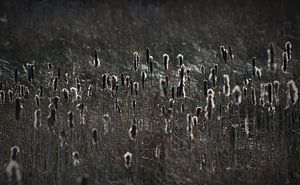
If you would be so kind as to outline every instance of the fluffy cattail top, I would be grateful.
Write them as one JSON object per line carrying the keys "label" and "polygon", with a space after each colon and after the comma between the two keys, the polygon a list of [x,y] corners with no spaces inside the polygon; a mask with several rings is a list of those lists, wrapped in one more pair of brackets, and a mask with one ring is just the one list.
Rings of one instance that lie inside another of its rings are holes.
{"label": "fluffy cattail top", "polygon": [[169,55],[165,54],[163,56],[164,66],[164,70],[167,71],[169,67]]}
{"label": "fluffy cattail top", "polygon": [[124,155],[125,167],[128,168],[131,166],[132,160],[132,153],[128,152],[127,151]]}
{"label": "fluffy cattail top", "polygon": [[237,85],[233,88],[232,92],[233,100],[233,101],[235,105],[239,105],[241,103],[242,99],[242,95],[240,87]]}
{"label": "fluffy cattail top", "polygon": [[287,85],[288,91],[287,89],[288,99],[288,105],[289,105],[293,104],[292,105],[296,104],[296,103],[298,99],[298,89],[294,81],[293,80],[289,80],[291,81],[288,81]]}

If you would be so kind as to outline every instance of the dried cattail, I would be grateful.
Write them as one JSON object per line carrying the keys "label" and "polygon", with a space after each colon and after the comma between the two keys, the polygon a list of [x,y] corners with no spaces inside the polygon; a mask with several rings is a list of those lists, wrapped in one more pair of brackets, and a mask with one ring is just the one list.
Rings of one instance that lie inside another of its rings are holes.
{"label": "dried cattail", "polygon": [[267,90],[268,98],[267,98],[269,106],[270,105],[272,105],[273,101],[273,87],[272,83],[268,83],[267,86]]}
{"label": "dried cattail", "polygon": [[111,120],[109,115],[108,114],[104,114],[102,120],[103,122],[103,126],[104,132],[106,135],[109,131],[109,127],[110,123]]}
{"label": "dried cattail", "polygon": [[69,127],[72,129],[74,126],[73,120],[74,118],[73,113],[74,112],[70,111],[68,113],[68,119]]}
{"label": "dried cattail", "polygon": [[111,78],[111,85],[112,91],[117,91],[118,81],[118,79],[116,75],[112,75]]}
{"label": "dried cattail", "polygon": [[135,109],[136,107],[136,101],[134,99],[132,102],[132,108]]}
{"label": "dried cattail", "polygon": [[182,64],[179,70],[179,76],[180,80],[184,80],[184,79],[186,72],[186,68],[184,64]]}
{"label": "dried cattail", "polygon": [[220,53],[221,51],[222,58],[225,64],[227,64],[228,54],[228,50],[224,48],[226,47],[222,46],[220,48]]}
{"label": "dried cattail", "polygon": [[50,62],[48,62],[48,68],[49,72],[52,72],[52,63]]}
{"label": "dried cattail", "polygon": [[44,90],[43,86],[40,86],[39,91],[39,97],[43,97],[44,95]]}
{"label": "dried cattail", "polygon": [[49,114],[47,118],[47,122],[48,126],[49,129],[53,128],[54,125],[56,120],[56,113],[55,109],[51,109]]}
{"label": "dried cattail", "polygon": [[13,146],[11,149],[11,160],[16,161],[19,153],[20,153],[20,148],[17,146]]}
{"label": "dried cattail", "polygon": [[79,155],[77,151],[74,151],[72,154],[73,164],[74,166],[78,166],[80,163],[79,159]]}
{"label": "dried cattail", "polygon": [[23,108],[23,106],[21,104],[21,99],[19,96],[17,99],[16,97],[15,104],[15,115],[17,122],[20,118],[20,115],[21,111]]}
{"label": "dried cattail", "polygon": [[36,109],[34,112],[34,128],[37,129],[40,125],[41,127],[41,110],[40,109]]}
{"label": "dried cattail", "polygon": [[287,52],[283,52],[282,56],[283,58],[283,63],[281,68],[284,73],[286,73],[287,72],[288,60]]}
{"label": "dried cattail", "polygon": [[276,67],[275,60],[275,53],[273,44],[271,42],[270,47],[267,51],[268,57],[268,68],[272,69],[270,70],[273,71],[274,71]]}
{"label": "dried cattail", "polygon": [[134,82],[133,84],[136,97],[138,95],[139,87],[139,83],[138,82]]}
{"label": "dried cattail", "polygon": [[92,135],[93,143],[96,144],[97,142],[98,134],[98,130],[95,128],[93,128],[92,131]]}
{"label": "dried cattail", "polygon": [[87,94],[87,96],[90,96],[88,97],[92,96],[93,92],[93,85],[91,84],[89,84]]}
{"label": "dried cattail", "polygon": [[57,69],[57,76],[60,81],[61,78],[61,66],[58,66]]}
{"label": "dried cattail", "polygon": [[58,77],[57,76],[53,79],[52,86],[52,90],[55,91],[57,90],[58,82]]}
{"label": "dried cattail", "polygon": [[208,120],[210,120],[212,116],[212,112],[215,107],[214,99],[214,95],[212,94],[208,94],[207,98],[206,99],[206,104],[207,104],[205,108],[205,118]]}
{"label": "dried cattail", "polygon": [[185,98],[185,94],[186,96],[185,91],[185,87],[184,82],[185,81],[181,80],[180,81],[177,88],[177,97],[182,98],[180,97]]}
{"label": "dried cattail", "polygon": [[34,65],[32,64],[27,63],[26,65],[27,67],[27,78],[29,83],[33,80],[34,76],[33,77],[34,73]]}
{"label": "dried cattail", "polygon": [[229,57],[231,60],[234,59],[234,55],[232,54],[232,50],[231,46],[228,46],[228,49]]}
{"label": "dried cattail", "polygon": [[15,161],[11,160],[6,167],[5,171],[9,179],[9,181],[10,181],[14,184],[21,185],[22,178],[21,174],[21,170],[20,166],[17,161]]}
{"label": "dried cattail", "polygon": [[139,63],[140,59],[139,54],[136,50],[133,54],[133,70],[136,71],[137,71],[138,67],[139,67]]}
{"label": "dried cattail", "polygon": [[69,83],[69,73],[65,73],[65,80],[67,86]]}
{"label": "dried cattail", "polygon": [[197,126],[198,122],[198,117],[197,116],[193,116],[192,119],[193,127]]}
{"label": "dried cattail", "polygon": [[210,89],[207,90],[207,94],[210,95],[214,96],[214,90],[210,88]]}
{"label": "dried cattail", "polygon": [[180,112],[183,113],[185,112],[185,104],[183,102],[181,105]]}
{"label": "dried cattail", "polygon": [[62,91],[64,99],[65,102],[69,102],[69,90],[65,88],[63,88]]}
{"label": "dried cattail", "polygon": [[76,105],[77,110],[81,113],[79,114],[83,114],[85,108],[85,104],[84,103],[80,103]]}
{"label": "dried cattail", "polygon": [[160,93],[162,97],[166,97],[167,95],[167,86],[165,80],[162,80],[161,78],[159,85],[160,83]]}
{"label": "dried cattail", "polygon": [[230,96],[230,80],[228,75],[226,74],[224,75],[223,76],[224,79],[223,92],[226,97],[228,97]]}
{"label": "dried cattail", "polygon": [[256,75],[256,57],[253,57],[252,60],[252,73],[253,79]]}
{"label": "dried cattail", "polygon": [[80,96],[78,90],[76,87],[71,87],[70,90],[72,97],[72,101],[75,102],[75,101],[81,99],[79,98]]}
{"label": "dried cattail", "polygon": [[57,110],[58,108],[58,104],[60,100],[61,99],[57,96],[55,96],[51,98],[50,101],[52,103],[53,103],[55,109]]}
{"label": "dried cattail", "polygon": [[169,80],[168,76],[165,76],[166,87],[168,88],[169,86]]}
{"label": "dried cattail", "polygon": [[99,59],[97,50],[94,50],[94,59],[93,63],[96,68],[100,66],[100,59]]}
{"label": "dried cattail", "polygon": [[203,108],[201,107],[196,107],[196,114],[198,117],[202,114],[203,110]]}
{"label": "dried cattail", "polygon": [[167,71],[169,67],[169,55],[165,54],[163,54],[164,68],[165,71]]}
{"label": "dried cattail", "polygon": [[40,98],[36,93],[35,98],[35,103],[37,107],[40,107]]}
{"label": "dried cattail", "polygon": [[207,97],[208,83],[208,81],[206,80],[204,80],[203,90],[204,92],[204,96]]}
{"label": "dried cattail", "polygon": [[3,103],[1,104],[5,103],[5,91],[4,90],[0,90],[0,103]]}
{"label": "dried cattail", "polygon": [[249,84],[249,80],[246,76],[246,74],[244,74],[244,86],[247,86]]}
{"label": "dried cattail", "polygon": [[237,85],[233,88],[232,92],[233,100],[233,101],[235,105],[239,105],[241,103],[242,99],[242,95],[240,87]]}
{"label": "dried cattail", "polygon": [[254,87],[252,87],[251,92],[251,97],[252,103],[255,107],[256,105],[256,92]]}
{"label": "dried cattail", "polygon": [[65,131],[66,130],[62,130],[60,133],[60,134],[59,138],[61,142],[60,141],[60,146],[61,148],[65,148],[67,145],[67,140],[66,142],[67,138],[67,135]]}
{"label": "dried cattail", "polygon": [[209,74],[209,79],[213,86],[214,88],[216,85],[216,75],[215,68],[212,68],[211,71],[210,76]]}
{"label": "dried cattail", "polygon": [[264,106],[265,104],[265,95],[267,94],[265,90],[266,90],[265,86],[266,88],[266,84],[262,83],[261,85],[260,83],[260,97],[259,101],[260,105]]}
{"label": "dried cattail", "polygon": [[292,105],[296,104],[296,103],[298,99],[298,89],[294,81],[295,80],[290,80],[289,82],[288,80],[287,86],[288,90],[287,88],[287,95],[288,105]]}
{"label": "dried cattail", "polygon": [[273,106],[269,106],[268,108],[268,112],[270,116],[273,116],[276,112],[276,108]]}
{"label": "dried cattail", "polygon": [[153,56],[150,56],[150,59],[149,62],[150,60],[149,65],[150,74],[153,74]]}
{"label": "dried cattail", "polygon": [[15,68],[14,75],[14,80],[16,84],[18,81],[18,68]]}
{"label": "dried cattail", "polygon": [[248,115],[247,115],[245,119],[245,123],[244,121],[245,126],[244,129],[245,127],[245,132],[247,136],[249,135],[250,131],[249,124],[250,126]]}
{"label": "dried cattail", "polygon": [[10,103],[14,102],[13,101],[13,97],[14,93],[12,90],[8,90],[8,98]]}
{"label": "dried cattail", "polygon": [[160,144],[156,146],[155,151],[155,156],[156,158],[160,158],[161,151],[160,146],[161,148],[161,144]]}
{"label": "dried cattail", "polygon": [[175,99],[175,87],[173,85],[171,88],[171,95],[172,99]]}
{"label": "dried cattail", "polygon": [[129,76],[126,76],[125,79],[126,86],[129,87],[130,83],[130,79]]}
{"label": "dried cattail", "polygon": [[28,87],[25,87],[24,93],[24,97],[25,99],[29,99],[29,96],[30,92]]}
{"label": "dried cattail", "polygon": [[132,153],[128,152],[127,151],[124,155],[125,167],[127,168],[131,167],[132,159]]}
{"label": "dried cattail", "polygon": [[150,60],[150,51],[149,47],[146,47],[146,61],[149,66]]}
{"label": "dried cattail", "polygon": [[182,66],[183,64],[183,58],[184,58],[182,54],[178,54],[177,57],[179,64],[179,66]]}
{"label": "dried cattail", "polygon": [[173,106],[175,102],[173,98],[170,98],[169,101],[169,108],[173,108]]}
{"label": "dried cattail", "polygon": [[256,76],[260,81],[262,77],[262,74],[261,69],[260,69],[256,67],[255,69],[256,73]]}
{"label": "dried cattail", "polygon": [[205,74],[206,72],[205,71],[205,67],[206,66],[202,65],[200,67],[201,74]]}
{"label": "dried cattail", "polygon": [[129,135],[130,139],[135,140],[136,139],[137,131],[137,127],[134,123],[130,128],[129,131]]}
{"label": "dried cattail", "polygon": [[273,82],[273,86],[274,94],[275,104],[278,105],[279,103],[279,94],[280,82],[276,80]]}
{"label": "dried cattail", "polygon": [[107,74],[103,74],[102,77],[102,89],[106,89],[107,87],[107,77],[108,75]]}
{"label": "dried cattail", "polygon": [[291,58],[291,51],[292,45],[289,41],[287,42],[286,42],[285,46],[287,54],[287,57],[289,61]]}

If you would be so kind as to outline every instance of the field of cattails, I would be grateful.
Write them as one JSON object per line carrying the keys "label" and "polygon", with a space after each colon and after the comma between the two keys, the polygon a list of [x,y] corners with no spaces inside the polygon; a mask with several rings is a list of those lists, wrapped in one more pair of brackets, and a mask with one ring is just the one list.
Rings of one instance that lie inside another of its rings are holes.
{"label": "field of cattails", "polygon": [[[257,31],[258,38],[241,30],[231,42],[226,34],[234,31],[223,31],[235,23],[231,19],[234,14],[220,20],[211,17],[199,19],[220,29],[220,33],[215,33],[208,27],[203,29],[194,24],[183,25],[190,15],[195,16],[202,15],[197,11],[202,5],[194,1],[184,5],[180,1],[173,3],[126,4],[131,10],[128,17],[124,8],[106,2],[102,5],[88,4],[42,4],[38,1],[26,7],[31,11],[19,13],[29,15],[31,22],[19,15],[4,17],[0,19],[2,27],[0,57],[1,72],[0,89],[0,184],[26,185],[115,184],[300,184],[300,135],[299,64],[299,32],[284,27],[278,31],[286,34],[267,34]],[[1,5],[0,9],[19,10],[27,5],[13,2]],[[105,18],[101,26],[101,20],[91,24],[84,15],[90,18],[100,14]],[[183,6],[181,19],[167,9]],[[241,23],[241,27],[253,28],[252,22]],[[205,33],[210,30],[210,35],[191,35],[196,32]],[[50,15],[42,12],[52,6]],[[11,20],[20,21],[19,29]],[[85,29],[84,25],[96,32],[93,34]],[[162,29],[157,31],[157,24],[163,24]],[[153,29],[144,21],[154,23]],[[97,8],[102,8],[104,13],[97,13]],[[36,13],[42,14],[39,18],[33,18]],[[144,16],[145,20],[137,18],[139,14]],[[166,38],[174,39],[171,45]],[[248,44],[248,38],[252,38],[253,43]],[[119,25],[120,20],[129,22]],[[205,2],[208,7],[216,5]],[[216,35],[222,37],[218,42]],[[44,24],[45,20],[49,20],[49,24]],[[183,32],[177,30],[178,25]],[[199,43],[192,40],[198,38]],[[77,6],[83,6],[81,11]],[[107,28],[113,30],[104,32]],[[118,14],[116,10],[123,10]],[[146,38],[152,36],[156,39]]]}

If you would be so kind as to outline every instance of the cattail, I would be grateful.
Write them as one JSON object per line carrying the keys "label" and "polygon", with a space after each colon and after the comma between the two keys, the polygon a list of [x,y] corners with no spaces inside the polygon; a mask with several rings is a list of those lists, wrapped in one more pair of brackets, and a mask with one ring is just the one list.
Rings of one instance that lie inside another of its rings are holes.
{"label": "cattail", "polygon": [[170,98],[169,101],[169,108],[173,108],[173,106],[175,102],[173,98]]}
{"label": "cattail", "polygon": [[164,80],[160,80],[160,92],[161,96],[166,97],[167,95],[167,86],[165,81]]}
{"label": "cattail", "polygon": [[204,92],[204,96],[207,97],[208,83],[208,81],[206,80],[204,80],[203,90]]}
{"label": "cattail", "polygon": [[254,87],[252,87],[251,93],[251,97],[252,103],[255,107],[256,105],[256,92]]}
{"label": "cattail", "polygon": [[179,70],[179,74],[180,80],[184,80],[184,79],[186,72],[186,68],[184,64],[182,64]]}
{"label": "cattail", "polygon": [[291,58],[291,51],[292,45],[289,41],[287,42],[286,42],[285,46],[287,54],[287,57],[289,61]]}
{"label": "cattail", "polygon": [[60,146],[61,148],[65,148],[67,145],[66,139],[67,141],[67,135],[65,131],[66,130],[62,130],[60,133],[60,134],[59,138],[61,142],[60,141]]}
{"label": "cattail", "polygon": [[245,123],[244,121],[245,126],[244,129],[245,127],[245,132],[247,136],[249,135],[250,131],[249,124],[250,126],[248,115],[247,115],[245,119]]}
{"label": "cattail", "polygon": [[149,66],[150,60],[150,51],[149,47],[146,47],[146,61]]}
{"label": "cattail", "polygon": [[21,100],[19,96],[17,99],[16,97],[15,104],[15,115],[17,122],[20,118],[20,115],[21,111],[23,108],[22,104],[21,106]]}
{"label": "cattail", "polygon": [[127,151],[124,155],[125,166],[128,170],[129,167],[131,167],[132,159],[132,153],[128,152]]}
{"label": "cattail", "polygon": [[84,103],[80,103],[76,105],[77,110],[79,110],[80,114],[83,114],[85,108],[85,104]]}
{"label": "cattail", "polygon": [[69,127],[72,129],[74,126],[73,120],[74,118],[73,113],[74,112],[70,111],[68,113],[68,119]]}
{"label": "cattail", "polygon": [[166,108],[164,104],[161,108],[161,114],[164,115],[166,114]]}
{"label": "cattail", "polygon": [[241,103],[242,99],[242,95],[240,87],[237,85],[233,88],[232,92],[233,100],[233,101],[235,105],[239,105]]}
{"label": "cattail", "polygon": [[134,88],[133,84],[133,80],[131,79],[129,83],[130,85],[130,93],[132,96]]}
{"label": "cattail", "polygon": [[93,128],[92,131],[92,135],[93,143],[96,144],[97,142],[98,134],[98,130],[95,128]]}
{"label": "cattail", "polygon": [[118,79],[116,75],[112,75],[111,78],[111,85],[112,91],[117,91],[118,81]]}
{"label": "cattail", "polygon": [[69,73],[65,73],[65,82],[67,86],[69,83]]}
{"label": "cattail", "polygon": [[253,79],[256,75],[256,57],[253,57],[252,60],[252,73]]}
{"label": "cattail", "polygon": [[165,76],[166,87],[168,88],[169,86],[169,80],[168,76]]}
{"label": "cattail", "polygon": [[65,88],[63,88],[62,91],[64,99],[65,102],[69,102],[69,90]]}
{"label": "cattail", "polygon": [[54,97],[53,96],[50,100],[52,104],[53,103],[55,109],[57,110],[58,108],[58,104],[60,100],[61,99],[57,96]]}
{"label": "cattail", "polygon": [[139,55],[137,51],[135,51],[133,55],[133,67],[134,71],[138,71],[137,70],[139,66],[139,63],[140,59]]}
{"label": "cattail", "polygon": [[52,90],[55,91],[57,90],[58,82],[58,77],[57,76],[53,79],[52,86]]}
{"label": "cattail", "polygon": [[130,128],[129,131],[129,135],[130,139],[135,140],[136,139],[137,131],[137,127],[134,123]]}
{"label": "cattail", "polygon": [[129,76],[126,76],[125,79],[126,86],[129,87],[130,83],[130,79]]}
{"label": "cattail", "polygon": [[35,104],[38,108],[40,105],[40,98],[36,93],[35,98]]}
{"label": "cattail", "polygon": [[276,112],[276,108],[273,106],[269,106],[268,108],[268,112],[270,116],[273,116]]}
{"label": "cattail", "polygon": [[136,107],[136,101],[134,99],[132,102],[132,108],[135,109]]}
{"label": "cattail", "polygon": [[247,86],[249,84],[249,80],[246,76],[246,74],[244,74],[244,85]]}
{"label": "cattail", "polygon": [[99,67],[100,65],[100,59],[99,59],[97,50],[94,50],[94,61],[93,61],[95,68]]}
{"label": "cattail", "polygon": [[37,129],[41,124],[41,110],[40,109],[36,109],[34,112],[34,128]]}
{"label": "cattail", "polygon": [[234,59],[234,55],[232,54],[232,50],[231,46],[228,46],[228,49],[229,57],[231,60]]}
{"label": "cattail", "polygon": [[228,75],[226,74],[224,75],[223,76],[224,79],[223,92],[226,97],[228,97],[230,96],[230,80]]}
{"label": "cattail", "polygon": [[57,69],[57,76],[60,81],[61,78],[61,66],[58,66]]}
{"label": "cattail", "polygon": [[175,99],[175,87],[173,85],[171,88],[171,95],[172,99]]}
{"label": "cattail", "polygon": [[49,72],[52,72],[52,63],[50,62],[48,62],[48,68]]}
{"label": "cattail", "polygon": [[267,50],[268,58],[268,68],[272,69],[270,70],[273,71],[274,71],[276,66],[275,65],[275,58],[274,47],[272,43],[271,42],[270,49]]}
{"label": "cattail", "polygon": [[284,73],[287,72],[288,61],[288,57],[287,54],[288,56],[287,52],[283,52],[282,56],[283,58],[283,63],[281,68]]}
{"label": "cattail", "polygon": [[133,84],[136,97],[138,95],[139,87],[139,83],[138,82],[134,82]]}
{"label": "cattail", "polygon": [[294,81],[293,80],[289,80],[291,81],[288,81],[287,86],[288,90],[287,88],[288,101],[288,105],[289,105],[293,104],[292,105],[296,104],[296,103],[298,99],[298,89]]}
{"label": "cattail", "polygon": [[201,64],[200,69],[201,74],[205,74],[205,67],[206,66],[202,65]]}
{"label": "cattail", "polygon": [[274,92],[275,104],[278,105],[279,103],[279,94],[280,82],[276,80],[276,81],[273,82],[273,88]]}
{"label": "cattail", "polygon": [[80,163],[79,159],[79,155],[77,151],[74,151],[72,154],[73,164],[74,166],[78,166]]}
{"label": "cattail", "polygon": [[3,103],[1,104],[5,103],[5,91],[4,90],[0,90],[0,103]]}
{"label": "cattail", "polygon": [[10,103],[14,102],[13,101],[13,96],[14,92],[12,90],[8,90],[8,98]]}
{"label": "cattail", "polygon": [[77,100],[80,100],[80,96],[77,88],[75,87],[71,87],[70,90],[72,96],[72,100],[73,102]]}
{"label": "cattail", "polygon": [[205,118],[208,120],[210,120],[212,116],[212,112],[215,107],[214,98],[214,93],[210,93],[210,95],[209,93],[206,99],[206,104],[207,104],[205,108]]}
{"label": "cattail", "polygon": [[180,81],[177,88],[177,97],[178,97],[181,98],[179,97],[185,98],[185,87],[184,82],[185,81],[181,80]]}
{"label": "cattail", "polygon": [[29,88],[27,87],[25,87],[24,96],[25,99],[29,99],[29,93],[30,95]]}
{"label": "cattail", "polygon": [[183,58],[184,58],[182,54],[178,54],[177,57],[179,64],[179,66],[182,66],[183,64]]}
{"label": "cattail", "polygon": [[43,86],[40,86],[39,89],[39,97],[43,97],[44,95],[44,90]]}
{"label": "cattail", "polygon": [[243,91],[242,95],[243,93],[243,98],[246,99],[247,98],[248,90],[246,86],[242,86],[242,93]]}
{"label": "cattail", "polygon": [[26,66],[27,64],[27,77],[29,84],[34,78],[34,64],[28,64],[27,62]]}
{"label": "cattail", "polygon": [[269,105],[272,105],[273,101],[273,87],[272,83],[268,83],[267,86],[268,101]]}
{"label": "cattail", "polygon": [[198,117],[197,116],[193,116],[192,119],[193,127],[195,127],[198,123]]}
{"label": "cattail", "polygon": [[185,111],[185,106],[184,101],[181,105],[180,110],[181,113],[184,113]]}
{"label": "cattail", "polygon": [[169,67],[169,55],[165,54],[163,54],[164,68],[165,71],[167,71]]}
{"label": "cattail", "polygon": [[91,84],[89,84],[87,94],[89,97],[92,96],[93,92],[93,85]]}
{"label": "cattail", "polygon": [[102,77],[102,89],[106,89],[107,87],[107,74],[103,74]]}
{"label": "cattail", "polygon": [[265,104],[265,99],[266,91],[265,93],[266,87],[265,89],[266,84],[262,83],[261,85],[260,83],[260,97],[259,101],[260,105],[264,106]]}
{"label": "cattail", "polygon": [[160,158],[161,151],[160,146],[161,148],[160,144],[156,146],[155,151],[155,156],[156,158]]}
{"label": "cattail", "polygon": [[193,139],[193,132],[192,134],[193,130],[192,116],[189,114],[187,114],[187,129],[186,127],[188,135],[191,140]]}
{"label": "cattail", "polygon": [[146,72],[142,71],[144,72],[141,73],[142,85],[143,90],[145,87],[145,82],[146,76],[147,78]]}
{"label": "cattail", "polygon": [[47,118],[47,122],[49,130],[51,127],[52,129],[54,125],[56,120],[56,113],[55,109],[51,109],[49,114]]}
{"label": "cattail", "polygon": [[15,68],[14,75],[14,80],[16,84],[18,81],[18,68]]}
{"label": "cattail", "polygon": [[150,56],[149,65],[150,74],[153,74],[153,56]]}
{"label": "cattail", "polygon": [[203,108],[201,107],[196,107],[196,114],[198,117],[202,114],[203,110]]}
{"label": "cattail", "polygon": [[214,64],[214,68],[215,72],[214,70],[214,75],[217,76],[218,74],[218,64]]}
{"label": "cattail", "polygon": [[261,69],[260,69],[256,67],[255,69],[257,78],[260,80],[261,80],[262,74]]}
{"label": "cattail", "polygon": [[11,160],[16,161],[19,153],[20,153],[20,148],[17,146],[13,146],[11,149]]}
{"label": "cattail", "polygon": [[106,135],[109,131],[109,127],[110,123],[111,120],[109,115],[108,114],[104,114],[102,120],[103,122],[103,126],[104,132]]}
{"label": "cattail", "polygon": [[221,46],[220,49],[220,53],[221,51],[222,58],[225,64],[227,64],[228,54],[227,48],[226,50],[224,46]]}

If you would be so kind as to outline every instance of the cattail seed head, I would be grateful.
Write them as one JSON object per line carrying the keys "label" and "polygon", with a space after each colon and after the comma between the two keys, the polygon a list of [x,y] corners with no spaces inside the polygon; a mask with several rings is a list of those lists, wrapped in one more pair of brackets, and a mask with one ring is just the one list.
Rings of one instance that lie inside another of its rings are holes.
{"label": "cattail seed head", "polygon": [[139,87],[139,83],[138,82],[134,82],[133,84],[136,97],[138,95]]}
{"label": "cattail seed head", "polygon": [[253,57],[252,60],[252,76],[255,77],[256,75],[256,57]]}
{"label": "cattail seed head", "polygon": [[165,71],[167,71],[169,67],[169,55],[165,54],[163,54],[164,68]]}
{"label": "cattail seed head", "polygon": [[3,104],[5,103],[5,98],[6,100],[5,95],[5,91],[4,90],[0,90],[0,103]]}
{"label": "cattail seed head", "polygon": [[297,104],[296,103],[298,100],[298,89],[294,81],[295,80],[290,80],[289,82],[288,80],[287,87],[288,102],[288,106],[291,105]]}
{"label": "cattail seed head", "polygon": [[129,167],[131,167],[132,159],[132,153],[128,152],[127,151],[124,155],[125,166],[128,170]]}
{"label": "cattail seed head", "polygon": [[279,103],[279,97],[280,83],[279,81],[275,80],[273,83],[274,94],[275,104],[278,105]]}
{"label": "cattail seed head", "polygon": [[36,93],[35,98],[35,103],[38,108],[40,105],[40,98]]}
{"label": "cattail seed head", "polygon": [[57,90],[58,82],[58,77],[57,76],[53,79],[52,86],[52,90],[55,91]]}
{"label": "cattail seed head", "polygon": [[20,153],[20,148],[17,146],[13,146],[11,149],[11,160],[16,161],[19,153]]}
{"label": "cattail seed head", "polygon": [[130,127],[129,132],[129,136],[131,140],[135,140],[136,139],[137,131],[137,126],[134,124]]}
{"label": "cattail seed head", "polygon": [[193,116],[192,119],[193,127],[195,127],[198,123],[198,117],[197,116]]}
{"label": "cattail seed head", "polygon": [[79,155],[77,151],[74,151],[72,154],[73,164],[74,166],[78,166],[80,163],[79,159]]}
{"label": "cattail seed head", "polygon": [[267,86],[268,101],[268,104],[271,105],[272,105],[273,101],[273,84],[272,83],[268,83]]}
{"label": "cattail seed head", "polygon": [[40,109],[36,109],[34,112],[34,128],[36,129],[41,126],[41,110]]}
{"label": "cattail seed head", "polygon": [[179,64],[179,66],[182,66],[183,64],[183,58],[184,58],[182,54],[178,54],[177,57]]}
{"label": "cattail seed head", "polygon": [[143,90],[145,87],[145,81],[147,77],[147,75],[145,71],[144,71],[141,73],[142,85]]}
{"label": "cattail seed head", "polygon": [[212,118],[212,112],[215,107],[214,99],[214,95],[213,95],[214,93],[210,94],[209,93],[206,99],[205,115],[205,117],[208,121],[209,120]]}
{"label": "cattail seed head", "polygon": [[12,90],[8,90],[8,94],[9,102],[12,103],[13,102],[13,98],[14,92]]}
{"label": "cattail seed head", "polygon": [[150,51],[149,47],[146,47],[146,61],[149,66],[150,60]]}
{"label": "cattail seed head", "polygon": [[267,51],[268,57],[268,68],[272,69],[271,70],[271,71],[275,71],[276,66],[275,61],[275,53],[273,44],[271,42],[270,47]]}
{"label": "cattail seed head", "polygon": [[202,114],[203,110],[203,108],[201,107],[196,107],[196,114],[198,117]]}
{"label": "cattail seed head", "polygon": [[224,48],[226,47],[222,46],[220,48],[221,55],[223,60],[225,64],[227,64],[228,54],[228,50]]}
{"label": "cattail seed head", "polygon": [[93,143],[96,144],[97,142],[98,134],[98,130],[95,128],[93,128],[92,131],[92,135]]}
{"label": "cattail seed head", "polygon": [[172,99],[175,99],[175,87],[173,85],[171,88],[171,95]]}
{"label": "cattail seed head", "polygon": [[63,88],[62,91],[64,99],[65,102],[69,102],[69,90],[65,88]]}
{"label": "cattail seed head", "polygon": [[98,51],[96,50],[94,50],[94,61],[93,61],[95,68],[99,67],[100,65],[100,60],[98,56]]}
{"label": "cattail seed head", "polygon": [[93,95],[93,85],[91,84],[89,84],[87,94],[89,97]]}
{"label": "cattail seed head", "polygon": [[256,67],[255,69],[256,73],[256,77],[260,80],[262,79],[262,73],[261,69],[260,69]]}
{"label": "cattail seed head", "polygon": [[69,127],[72,129],[74,127],[73,118],[74,118],[73,113],[74,112],[70,111],[68,113],[68,119]]}
{"label": "cattail seed head", "polygon": [[206,80],[204,80],[203,88],[204,96],[207,97],[208,93],[207,95],[208,87],[208,81]]}
{"label": "cattail seed head", "polygon": [[150,56],[149,65],[150,74],[153,74],[153,64],[154,60],[153,62],[153,56]]}
{"label": "cattail seed head", "polygon": [[160,93],[162,97],[166,97],[167,95],[167,85],[165,80],[160,79]]}
{"label": "cattail seed head", "polygon": [[235,105],[239,105],[241,103],[242,99],[242,95],[240,87],[237,85],[233,88],[232,92],[233,100],[233,101]]}
{"label": "cattail seed head", "polygon": [[23,108],[23,106],[21,104],[21,99],[19,96],[17,99],[16,97],[15,104],[15,117],[17,121],[20,119],[20,115],[21,111]]}
{"label": "cattail seed head", "polygon": [[15,68],[14,73],[14,79],[15,83],[18,83],[18,68]]}
{"label": "cattail seed head", "polygon": [[202,65],[201,64],[200,69],[201,74],[205,74],[206,72],[205,71],[205,67],[206,66]]}
{"label": "cattail seed head", "polygon": [[292,46],[291,42],[287,41],[289,42],[286,42],[285,46],[287,54],[287,57],[289,61],[291,58],[291,50]]}
{"label": "cattail seed head", "polygon": [[39,91],[39,97],[43,97],[44,95],[44,90],[43,86],[40,86]]}
{"label": "cattail seed head", "polygon": [[139,65],[140,61],[140,57],[138,52],[136,50],[133,54],[133,70],[136,71],[138,70]]}
{"label": "cattail seed head", "polygon": [[287,52],[283,52],[282,56],[283,58],[283,63],[281,68],[284,73],[288,72],[287,71],[288,63],[288,56]]}
{"label": "cattail seed head", "polygon": [[184,79],[186,72],[186,68],[184,64],[182,64],[179,70],[179,76],[180,80],[184,80]]}
{"label": "cattail seed head", "polygon": [[54,106],[54,107],[57,111],[58,107],[58,104],[60,100],[61,99],[57,96],[55,96],[51,98],[50,101]]}
{"label": "cattail seed head", "polygon": [[243,98],[246,99],[247,98],[248,90],[246,86],[243,86],[242,89],[243,94]]}
{"label": "cattail seed head", "polygon": [[56,120],[56,110],[55,109],[51,109],[49,114],[47,118],[47,122],[48,126],[49,129],[53,128],[54,125]]}
{"label": "cattail seed head", "polygon": [[102,89],[106,89],[107,87],[107,74],[103,74],[102,77]]}
{"label": "cattail seed head", "polygon": [[228,97],[230,96],[230,80],[228,75],[226,74],[224,75],[223,76],[224,79],[223,92],[226,97]]}

